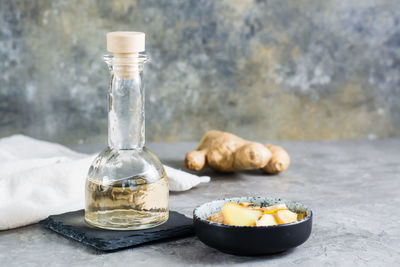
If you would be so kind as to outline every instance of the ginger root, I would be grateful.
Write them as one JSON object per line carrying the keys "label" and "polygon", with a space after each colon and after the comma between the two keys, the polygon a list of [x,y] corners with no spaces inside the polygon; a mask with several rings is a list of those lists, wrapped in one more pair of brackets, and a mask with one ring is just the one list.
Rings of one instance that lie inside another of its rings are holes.
{"label": "ginger root", "polygon": [[281,147],[273,145],[265,145],[255,142],[250,142],[230,133],[214,130],[212,130],[205,133],[200,142],[196,150],[187,153],[185,159],[185,167],[192,170],[198,171],[202,169],[207,165],[216,170],[225,172],[245,170],[261,169],[268,173],[272,174],[281,172],[288,168],[290,162],[290,158],[287,152]]}

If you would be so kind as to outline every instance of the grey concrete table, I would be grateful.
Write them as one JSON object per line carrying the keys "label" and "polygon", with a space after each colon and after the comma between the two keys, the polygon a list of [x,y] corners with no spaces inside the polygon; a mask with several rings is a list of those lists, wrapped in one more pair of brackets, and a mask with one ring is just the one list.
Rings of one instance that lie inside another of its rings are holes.
{"label": "grey concrete table", "polygon": [[[312,208],[315,216],[312,235],[306,243],[297,248],[278,255],[255,257],[241,257],[224,254],[204,245],[195,237],[182,239],[165,243],[153,244],[112,253],[101,253],[36,225],[0,232],[0,266],[147,266],[206,265],[287,266],[297,265],[308,266],[394,266],[400,262],[400,139],[376,140],[292,142],[281,142],[288,150],[292,158],[292,164],[286,172],[276,176],[267,176],[258,171],[222,175],[207,169],[201,173],[212,176],[211,183],[202,185],[187,192],[170,194],[170,208],[191,216],[193,208],[205,202],[218,198],[250,195],[279,197],[303,202]],[[182,168],[184,153],[196,146],[193,142],[183,144],[154,144],[148,145],[166,165]],[[98,150],[100,146],[85,146],[77,149],[86,152]]]}

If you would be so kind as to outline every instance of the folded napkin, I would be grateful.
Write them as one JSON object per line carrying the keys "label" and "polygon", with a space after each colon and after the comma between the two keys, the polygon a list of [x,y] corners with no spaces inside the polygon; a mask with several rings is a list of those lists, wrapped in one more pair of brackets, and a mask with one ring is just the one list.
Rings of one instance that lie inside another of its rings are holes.
{"label": "folded napkin", "polygon": [[[87,171],[95,156],[75,152],[61,145],[38,140],[22,135],[16,135],[0,139],[0,231],[35,223],[51,215],[84,208],[84,190]],[[209,182],[211,177],[205,176],[201,177],[182,171],[164,165],[169,181],[169,191],[183,191],[188,190],[200,183]]]}

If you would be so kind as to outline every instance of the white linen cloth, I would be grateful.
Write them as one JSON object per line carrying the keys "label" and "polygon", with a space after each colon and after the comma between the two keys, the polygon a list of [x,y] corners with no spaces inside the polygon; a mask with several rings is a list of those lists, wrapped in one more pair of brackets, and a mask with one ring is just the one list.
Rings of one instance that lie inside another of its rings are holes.
{"label": "white linen cloth", "polygon": [[[84,208],[84,189],[87,172],[95,156],[76,152],[58,144],[38,140],[22,135],[16,135],[0,139],[0,230],[10,229],[34,223],[51,215],[80,209]],[[201,177],[163,165],[169,179],[169,191],[183,191],[188,190],[200,183],[209,182],[211,177],[205,176]]]}

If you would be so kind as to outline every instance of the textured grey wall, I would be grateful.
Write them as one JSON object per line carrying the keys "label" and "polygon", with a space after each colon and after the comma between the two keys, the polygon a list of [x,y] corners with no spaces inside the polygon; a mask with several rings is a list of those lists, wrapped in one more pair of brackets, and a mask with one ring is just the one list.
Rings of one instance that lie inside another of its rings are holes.
{"label": "textured grey wall", "polygon": [[19,133],[64,143],[95,142],[105,141],[107,108],[106,94],[109,76],[101,57],[105,51],[105,33],[114,30],[134,30],[147,32],[147,50],[152,62],[146,66],[146,128],[147,140],[158,141],[197,140],[205,130],[213,128],[234,132],[244,137],[258,139],[289,139],[354,138],[400,136],[400,1],[306,1],[284,1],[280,0],[260,1],[230,0],[222,1],[11,1],[1,0],[0,5],[0,136]]}

